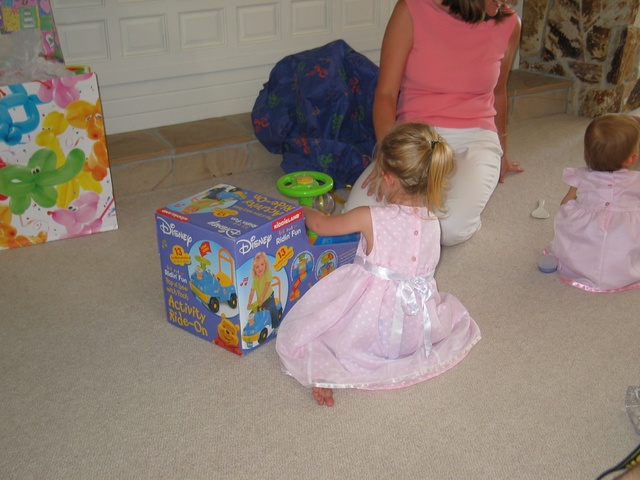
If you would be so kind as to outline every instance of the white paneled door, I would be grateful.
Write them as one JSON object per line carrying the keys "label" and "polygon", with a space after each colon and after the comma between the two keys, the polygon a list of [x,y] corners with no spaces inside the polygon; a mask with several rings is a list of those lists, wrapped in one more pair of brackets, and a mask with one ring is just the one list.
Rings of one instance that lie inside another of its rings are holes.
{"label": "white paneled door", "polygon": [[98,74],[107,132],[116,133],[239,113],[249,112],[273,65],[285,55],[320,46],[340,38],[377,63],[383,32],[396,0],[53,0],[53,10],[67,65],[87,65]]}

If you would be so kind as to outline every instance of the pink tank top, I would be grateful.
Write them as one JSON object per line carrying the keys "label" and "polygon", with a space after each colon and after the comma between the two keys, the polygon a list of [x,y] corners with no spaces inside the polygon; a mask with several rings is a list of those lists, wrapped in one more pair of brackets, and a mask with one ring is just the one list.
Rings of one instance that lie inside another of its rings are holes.
{"label": "pink tank top", "polygon": [[498,81],[501,63],[508,45],[509,38],[518,21],[517,15],[513,14],[499,23],[492,20],[470,25],[444,12],[433,0],[406,0],[413,20],[413,45],[408,57],[405,74],[401,87],[397,112],[399,122],[422,121],[435,126],[450,128],[470,128],[477,127],[496,131],[493,91]]}

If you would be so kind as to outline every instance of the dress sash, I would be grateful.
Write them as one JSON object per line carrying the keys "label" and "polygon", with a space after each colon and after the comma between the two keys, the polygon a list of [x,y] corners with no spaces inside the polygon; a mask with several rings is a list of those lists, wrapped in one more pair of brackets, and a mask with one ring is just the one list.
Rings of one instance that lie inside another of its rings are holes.
{"label": "dress sash", "polygon": [[425,356],[429,356],[431,349],[431,322],[426,303],[434,296],[428,284],[433,278],[433,274],[418,276],[410,278],[391,269],[374,264],[357,254],[353,263],[360,265],[367,271],[383,279],[398,282],[392,323],[388,358],[393,359],[399,358],[402,338],[404,319],[405,315],[414,316],[422,311],[424,336],[424,346]]}

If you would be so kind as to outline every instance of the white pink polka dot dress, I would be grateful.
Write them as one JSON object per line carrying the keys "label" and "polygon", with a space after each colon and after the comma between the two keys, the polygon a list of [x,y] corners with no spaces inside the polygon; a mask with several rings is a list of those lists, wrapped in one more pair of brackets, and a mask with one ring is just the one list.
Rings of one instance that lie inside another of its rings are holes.
{"label": "white pink polka dot dress", "polygon": [[564,168],[563,181],[577,189],[577,198],[561,205],[554,219],[555,236],[547,247],[547,252],[557,256],[559,263],[558,271],[562,280],[571,285],[592,292],[615,292],[640,288],[640,172],[624,169],[612,172],[592,171],[585,168]]}
{"label": "white pink polka dot dress", "polygon": [[365,255],[366,247],[364,237],[360,243],[354,264],[342,266],[312,287],[285,316],[276,338],[276,348],[282,363],[283,370],[304,385],[337,388],[386,389],[408,386],[439,375],[462,360],[480,338],[478,326],[458,299],[448,293],[439,293],[433,275],[440,256],[440,228],[438,220],[424,208],[392,205],[371,208],[374,236],[374,246],[369,256]]}

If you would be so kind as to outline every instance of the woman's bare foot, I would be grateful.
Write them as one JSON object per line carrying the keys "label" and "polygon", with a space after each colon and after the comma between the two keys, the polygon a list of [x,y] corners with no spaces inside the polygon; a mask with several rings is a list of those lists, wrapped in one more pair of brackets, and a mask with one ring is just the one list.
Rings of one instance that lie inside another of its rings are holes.
{"label": "woman's bare foot", "polygon": [[332,389],[328,388],[313,387],[312,390],[313,397],[314,397],[319,405],[326,405],[330,407],[334,405],[333,393]]}

